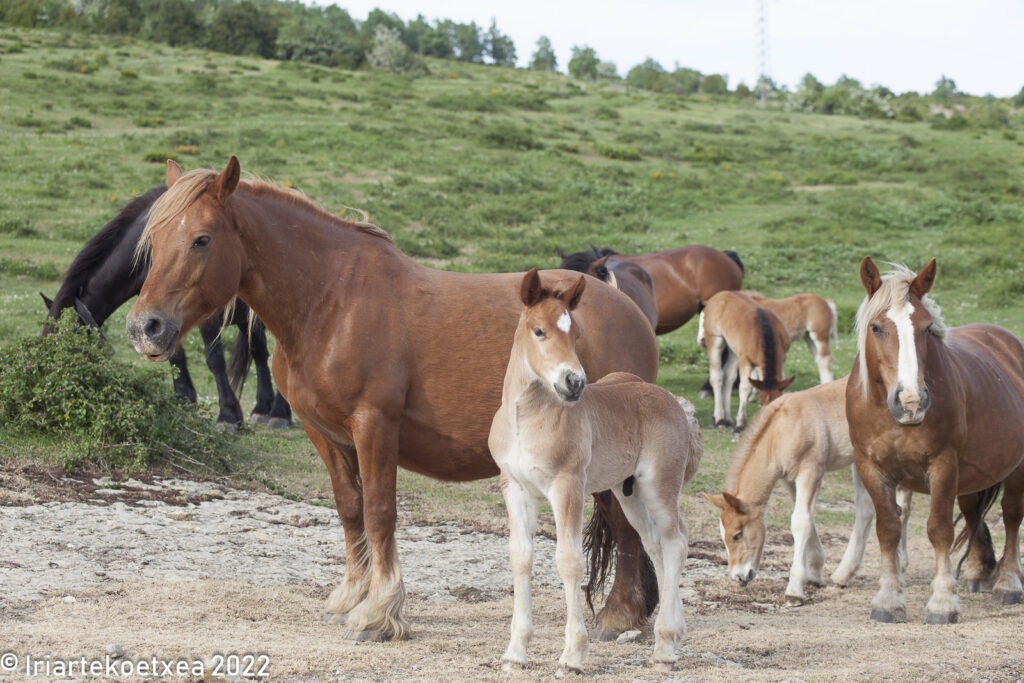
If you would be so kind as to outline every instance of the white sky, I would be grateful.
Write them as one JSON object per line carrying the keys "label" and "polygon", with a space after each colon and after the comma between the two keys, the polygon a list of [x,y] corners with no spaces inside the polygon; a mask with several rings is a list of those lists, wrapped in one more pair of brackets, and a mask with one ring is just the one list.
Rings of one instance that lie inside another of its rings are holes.
{"label": "white sky", "polygon": [[[952,77],[960,89],[973,94],[1015,95],[1024,85],[1024,0],[765,0],[769,73],[776,82],[793,87],[808,70],[828,85],[844,74],[861,80],[865,85],[882,84],[896,91],[930,92],[941,75]],[[604,0],[516,0],[500,3],[472,0],[448,0],[433,3],[411,0],[336,0],[359,21],[377,6],[408,21],[421,12],[430,20],[442,18],[488,26],[494,16],[500,30],[515,41],[520,66],[527,64],[540,34],[549,36],[556,51],[559,70],[565,71],[573,45],[590,44],[601,59],[615,62],[621,75],[650,56],[671,70],[676,63],[708,73],[726,73],[731,87],[742,81],[752,86],[759,71],[758,0],[632,0],[623,3]],[[316,0],[315,5],[331,5],[331,0]]]}

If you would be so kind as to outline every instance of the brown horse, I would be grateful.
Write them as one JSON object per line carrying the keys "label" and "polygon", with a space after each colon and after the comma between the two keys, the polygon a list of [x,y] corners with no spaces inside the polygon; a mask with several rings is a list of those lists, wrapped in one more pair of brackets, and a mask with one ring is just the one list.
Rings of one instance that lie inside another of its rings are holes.
{"label": "brown horse", "polygon": [[591,263],[587,273],[620,290],[636,303],[650,323],[653,329],[657,329],[658,313],[653,280],[648,272],[641,266],[635,263],[621,260],[616,255],[609,255]]}
{"label": "brown horse", "polygon": [[[728,426],[732,387],[738,371],[739,379],[739,405],[735,425],[736,433],[746,425],[746,406],[755,388],[759,390],[759,404],[765,406],[792,384],[794,377],[783,378],[786,355],[791,341],[782,323],[774,313],[760,306],[750,297],[740,292],[724,291],[712,296],[703,312],[703,326],[710,369],[710,380],[715,400],[714,418],[716,426]],[[761,379],[752,379],[752,373],[756,367]]]}
{"label": "brown horse", "polygon": [[[500,403],[502,379],[522,305],[515,293],[522,274],[477,275],[431,270],[403,254],[384,231],[372,225],[341,220],[298,194],[259,181],[241,182],[239,163],[233,156],[223,173],[199,169],[184,176],[176,163],[168,162],[167,192],[154,207],[139,247],[152,261],[151,271],[127,320],[128,334],[138,351],[154,361],[167,358],[185,332],[236,296],[243,297],[277,339],[272,373],[329,469],[338,512],[345,529],[346,567],[344,582],[328,597],[327,618],[337,623],[346,614],[347,636],[362,639],[407,638],[410,628],[402,612],[405,593],[395,543],[397,466],[452,482],[495,476],[499,472],[486,447],[490,422]],[[595,287],[591,298],[578,308],[577,321],[589,340],[579,349],[583,366],[593,377],[626,370],[652,382],[657,374],[658,349],[653,333],[637,307],[612,287]],[[607,629],[639,628],[649,613],[642,594],[644,557],[638,538],[617,510],[611,520],[619,547],[616,582],[599,622]],[[553,271],[544,276],[550,287],[571,274]]]}
{"label": "brown horse", "polygon": [[[657,314],[656,335],[666,334],[684,325],[719,291],[740,290],[744,272],[742,263],[737,254],[731,251],[724,251],[701,245],[693,245],[649,254],[631,255],[617,254],[609,249],[593,250],[565,256],[561,267],[568,268],[573,259],[579,261],[580,255],[592,262],[604,256],[614,255],[616,259],[640,265],[648,272],[653,281],[656,294]],[[573,267],[577,270],[587,270]]]}
{"label": "brown horse", "polygon": [[[927,532],[936,554],[936,573],[924,623],[951,623],[958,620],[960,609],[950,556],[954,538],[952,507],[958,495],[969,531],[976,537],[987,503],[991,505],[1000,484],[1004,486],[1002,509],[1007,542],[992,591],[995,602],[1020,603],[1023,584],[1017,537],[1024,513],[1024,345],[1014,334],[993,325],[979,324],[947,329],[936,306],[927,295],[935,281],[936,265],[934,258],[917,274],[901,267],[883,278],[869,256],[861,263],[860,276],[867,295],[858,312],[856,325],[858,352],[846,390],[846,410],[858,473],[872,498],[877,514],[876,529],[881,550],[880,589],[872,601],[872,620],[901,623],[907,618],[896,551],[901,532],[894,488],[901,486],[931,495]],[[974,505],[962,506],[975,492]]]}
{"label": "brown horse", "polygon": [[814,358],[819,370],[820,383],[824,384],[833,381],[833,359],[830,344],[838,343],[837,312],[835,303],[815,294],[803,293],[779,299],[770,299],[755,291],[746,291],[758,304],[771,311],[781,320],[792,342],[803,337]]}

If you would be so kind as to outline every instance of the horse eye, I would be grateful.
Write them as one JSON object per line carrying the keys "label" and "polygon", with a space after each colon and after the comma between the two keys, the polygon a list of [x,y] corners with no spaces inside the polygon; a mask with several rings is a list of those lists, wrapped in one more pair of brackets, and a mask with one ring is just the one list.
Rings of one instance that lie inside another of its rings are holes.
{"label": "horse eye", "polygon": [[742,530],[738,532],[733,536],[733,540],[737,541],[741,539],[743,535],[743,531]]}
{"label": "horse eye", "polygon": [[206,246],[210,241],[210,237],[206,235],[202,235],[194,239],[192,244],[192,248],[201,248]]}
{"label": "horse eye", "polygon": [[543,330],[538,327],[536,327],[532,329],[534,334],[537,338],[544,338],[545,334]]}
{"label": "horse eye", "polygon": [[882,331],[882,328],[878,325],[874,323],[871,323],[870,326],[871,331],[876,335],[881,335]]}

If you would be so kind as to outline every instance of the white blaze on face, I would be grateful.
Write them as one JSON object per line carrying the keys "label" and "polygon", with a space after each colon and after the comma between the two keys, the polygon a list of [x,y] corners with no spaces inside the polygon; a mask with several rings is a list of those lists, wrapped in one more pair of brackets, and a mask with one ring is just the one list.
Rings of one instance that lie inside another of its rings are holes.
{"label": "white blaze on face", "polygon": [[726,534],[724,526],[720,518],[719,523],[720,533],[723,543],[726,547],[727,553],[727,559],[729,551],[728,546],[726,540]]}
{"label": "white blaze on face", "polygon": [[914,311],[914,307],[908,300],[903,306],[891,308],[885,315],[895,324],[897,330],[898,346],[897,373],[899,382],[906,393],[915,398],[919,395],[918,378],[918,361],[911,316]]}
{"label": "white blaze on face", "polygon": [[571,317],[567,310],[562,313],[562,314],[557,321],[557,327],[564,332],[568,333],[570,331],[572,322]]}

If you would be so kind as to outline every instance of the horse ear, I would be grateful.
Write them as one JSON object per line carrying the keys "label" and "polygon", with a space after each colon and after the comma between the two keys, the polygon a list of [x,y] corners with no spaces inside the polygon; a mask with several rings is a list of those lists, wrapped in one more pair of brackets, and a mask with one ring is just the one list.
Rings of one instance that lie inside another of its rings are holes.
{"label": "horse ear", "polygon": [[881,285],[881,277],[877,267],[869,256],[865,256],[860,267],[860,275],[862,284],[866,291],[869,298],[878,290]]}
{"label": "horse ear", "polygon": [[723,492],[722,496],[727,504],[739,514],[746,514],[750,511],[748,505],[731,493]]}
{"label": "horse ear", "polygon": [[709,503],[723,510],[726,505],[726,503],[722,495],[714,494],[709,494],[705,492],[701,492],[701,494]]}
{"label": "horse ear", "polygon": [[749,381],[752,386],[759,390],[759,391],[763,389],[763,381],[751,378]]}
{"label": "horse ear", "polygon": [[232,155],[224,171],[211,183],[209,191],[221,202],[225,201],[235,190],[240,179],[240,165],[236,156]]}
{"label": "horse ear", "polygon": [[179,164],[172,159],[168,159],[167,161],[166,184],[168,188],[172,187],[175,182],[183,175],[183,171]]}
{"label": "horse ear", "polygon": [[931,289],[934,283],[936,272],[936,259],[933,257],[928,263],[917,275],[910,285],[910,291],[920,298],[926,295]]}
{"label": "horse ear", "polygon": [[778,387],[780,391],[784,391],[789,388],[795,379],[795,375],[788,378],[782,380],[778,383]]}
{"label": "horse ear", "polygon": [[542,286],[537,268],[534,267],[524,275],[521,285],[521,289],[520,294],[523,304],[528,307],[532,306],[539,301],[542,291]]}
{"label": "horse ear", "polygon": [[100,327],[87,307],[81,300],[76,297],[74,300],[75,308],[83,322],[94,328],[99,329]]}
{"label": "horse ear", "polygon": [[44,301],[45,305],[46,305],[47,311],[50,311],[53,307],[54,302],[41,292],[40,291],[40,295]]}
{"label": "horse ear", "polygon": [[560,296],[565,303],[570,311],[575,309],[579,303],[585,288],[585,275],[580,275],[576,283]]}

